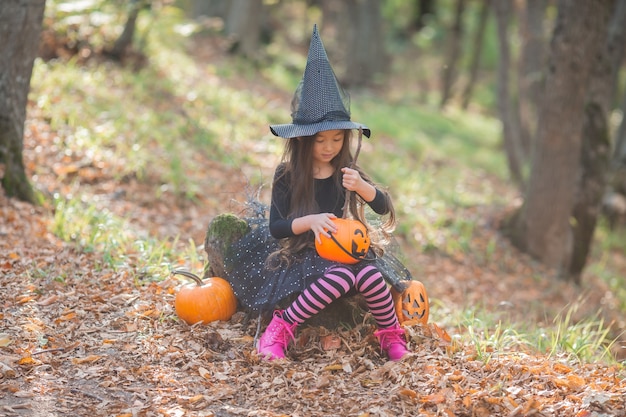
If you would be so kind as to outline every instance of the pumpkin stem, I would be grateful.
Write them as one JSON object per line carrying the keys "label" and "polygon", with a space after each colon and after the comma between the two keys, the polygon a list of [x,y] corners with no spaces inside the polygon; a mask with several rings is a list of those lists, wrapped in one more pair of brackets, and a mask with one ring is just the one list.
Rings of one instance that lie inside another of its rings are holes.
{"label": "pumpkin stem", "polygon": [[203,283],[201,278],[194,274],[188,271],[180,269],[177,269],[172,271],[172,275],[182,275],[186,277],[190,278],[194,280],[198,286],[202,286]]}

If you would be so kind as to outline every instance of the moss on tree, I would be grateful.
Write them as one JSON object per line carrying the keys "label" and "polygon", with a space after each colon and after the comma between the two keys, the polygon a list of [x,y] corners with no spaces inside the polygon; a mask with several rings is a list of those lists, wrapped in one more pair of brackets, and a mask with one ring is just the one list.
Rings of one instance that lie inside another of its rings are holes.
{"label": "moss on tree", "polygon": [[226,213],[219,215],[212,219],[208,226],[204,243],[204,247],[208,257],[208,264],[205,270],[205,276],[214,276],[225,277],[224,263],[224,259],[230,246],[242,237],[249,231],[249,227],[246,221],[233,214]]}

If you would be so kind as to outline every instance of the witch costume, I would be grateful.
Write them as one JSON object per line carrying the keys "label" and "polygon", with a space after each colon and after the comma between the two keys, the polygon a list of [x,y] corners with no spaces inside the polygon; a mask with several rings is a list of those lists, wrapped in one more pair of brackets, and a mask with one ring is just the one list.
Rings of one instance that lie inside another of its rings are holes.
{"label": "witch costume", "polygon": [[[272,205],[270,209],[270,222],[265,218],[248,218],[250,232],[232,245],[225,259],[226,276],[242,306],[249,310],[260,312],[267,312],[288,301],[289,297],[300,293],[338,263],[320,257],[315,250],[313,232],[309,231],[311,245],[296,253],[288,260],[270,258],[271,254],[281,249],[280,239],[292,236],[291,225],[292,219],[286,217],[289,207],[289,178],[282,175],[284,167],[281,163],[276,170],[272,191]],[[338,129],[360,129],[365,136],[370,137],[370,128],[350,120],[349,97],[339,84],[330,64],[316,26],[313,30],[305,71],[292,100],[292,124],[270,125],[270,130],[274,135],[287,139],[314,135],[322,131]],[[371,263],[375,265],[388,283],[401,292],[404,288],[404,282],[412,279],[409,272],[390,250],[370,250],[365,260],[360,261],[359,268],[363,268],[363,263]],[[333,213],[341,218],[347,190],[336,185],[331,178],[315,180],[315,198],[321,213]],[[368,203],[369,209],[376,213],[387,213],[386,201],[380,190],[376,189],[376,197]]]}

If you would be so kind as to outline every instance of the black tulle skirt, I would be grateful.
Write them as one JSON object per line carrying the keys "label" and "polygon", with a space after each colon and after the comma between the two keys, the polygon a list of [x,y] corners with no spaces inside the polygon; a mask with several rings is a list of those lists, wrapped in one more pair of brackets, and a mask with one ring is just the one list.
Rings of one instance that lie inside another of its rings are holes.
{"label": "black tulle skirt", "polygon": [[[251,231],[231,246],[225,258],[226,277],[232,287],[237,298],[243,307],[255,311],[269,311],[291,296],[301,292],[312,283],[325,274],[328,269],[339,264],[320,257],[314,247],[305,249],[296,254],[288,265],[285,261],[279,265],[270,265],[266,262],[269,255],[280,248],[279,241],[269,234],[269,224],[267,219],[247,219]],[[379,270],[390,285],[401,291],[403,287],[403,281],[411,280],[411,274],[400,261],[386,249],[382,256],[376,257],[371,250],[367,257],[372,260],[364,260],[355,265],[340,264],[345,267],[361,269],[364,263],[373,263]]]}

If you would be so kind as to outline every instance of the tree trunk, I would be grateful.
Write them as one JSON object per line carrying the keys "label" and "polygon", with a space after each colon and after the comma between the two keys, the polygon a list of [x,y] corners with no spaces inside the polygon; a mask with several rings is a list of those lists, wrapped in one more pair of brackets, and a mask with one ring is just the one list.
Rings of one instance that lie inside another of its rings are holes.
{"label": "tree trunk", "polygon": [[511,3],[507,1],[494,1],[493,4],[495,11],[499,43],[499,59],[497,89],[497,105],[502,127],[503,142],[509,170],[511,178],[518,186],[523,187],[524,183],[522,171],[522,166],[524,159],[521,142],[519,123],[519,118],[516,108],[513,104],[510,91],[510,80],[509,76],[511,71],[510,49],[508,39],[508,23],[511,13]]}
{"label": "tree trunk", "polygon": [[[621,107],[623,116],[619,127],[615,135],[615,147],[612,159],[613,170],[615,171],[618,170],[626,172],[626,88],[622,99],[622,103]],[[626,182],[623,187],[626,191]]]}
{"label": "tree trunk", "polygon": [[[605,0],[606,3],[604,20],[606,28],[603,33],[605,34],[604,42],[591,57],[592,64],[591,75],[587,97],[588,102],[598,104],[606,117],[611,114],[613,104],[614,90],[618,88],[618,84],[613,84],[613,73],[619,70],[619,65],[614,71],[613,67],[615,59],[613,55],[615,54],[615,38],[611,37],[608,30],[609,26],[609,17],[613,8],[614,1],[610,0]],[[619,49],[623,49],[625,45],[621,44]]]}
{"label": "tree trunk", "polygon": [[559,0],[557,21],[551,44],[545,91],[532,160],[532,170],[524,204],[516,217],[511,238],[515,245],[547,265],[558,269],[560,273],[567,273],[572,259],[573,238],[570,220],[575,201],[582,147],[582,134],[584,107],[593,62],[591,58],[605,45],[607,25],[605,19],[606,6],[604,0],[591,0],[580,2],[573,0]]}
{"label": "tree trunk", "polygon": [[226,278],[226,274],[224,266],[224,260],[228,254],[227,252],[230,246],[249,232],[250,226],[242,219],[232,214],[220,214],[211,220],[207,228],[204,244],[204,248],[207,255],[207,264],[205,268],[204,277],[216,276]]}
{"label": "tree trunk", "polygon": [[445,107],[452,94],[452,87],[455,81],[457,73],[457,66],[461,51],[461,44],[463,33],[463,27],[462,20],[465,7],[465,0],[457,0],[453,25],[449,33],[446,60],[443,70],[442,79],[442,95],[440,105],[441,109]]}
{"label": "tree trunk", "polygon": [[468,83],[463,94],[462,108],[467,109],[477,77],[484,38],[485,29],[487,24],[487,18],[488,18],[491,0],[483,0],[481,3],[478,25],[476,31],[473,42],[473,51],[471,55],[470,74]]}
{"label": "tree trunk", "polygon": [[611,62],[612,73],[611,76],[611,85],[614,87],[610,99],[610,105],[613,106],[617,105],[619,88],[617,88],[619,84],[618,80],[619,74],[626,50],[624,46],[626,43],[626,0],[615,0],[614,12],[609,26],[608,41],[608,52]]}
{"label": "tree trunk", "polygon": [[[612,103],[619,99],[616,95],[619,90],[618,75],[624,58],[626,38],[626,0],[617,0],[615,11],[609,30],[609,55],[612,62],[612,74],[611,76],[613,88]],[[626,88],[621,102],[622,120],[615,133],[613,143],[615,144],[612,159],[612,186],[615,192],[621,193],[626,196]]]}
{"label": "tree trunk", "polygon": [[227,15],[228,10],[230,1],[228,0],[192,0],[190,8],[190,14],[192,18],[197,18],[202,16],[211,17],[216,17],[221,18],[225,20]]}
{"label": "tree trunk", "polygon": [[140,11],[143,6],[143,1],[139,0],[133,0],[131,3],[132,5],[121,35],[118,37],[113,46],[107,53],[111,57],[116,60],[122,60],[127,51],[127,49],[131,47],[133,42],[137,19]]}
{"label": "tree trunk", "polygon": [[2,179],[1,183],[8,196],[13,196],[26,201],[33,202],[34,196],[32,188],[26,176],[22,153],[23,147],[24,124],[26,116],[26,106],[34,60],[37,55],[40,34],[45,6],[45,0],[4,0],[0,9],[0,58],[0,117],[0,175]]}
{"label": "tree trunk", "polygon": [[[611,76],[613,72],[610,50],[613,42],[609,35],[593,56],[591,74],[585,109],[580,164],[581,173],[577,191],[576,199],[572,214],[575,221],[572,226],[573,232],[573,251],[568,277],[578,285],[581,281],[580,276],[585,265],[590,250],[598,216],[601,210],[601,204],[606,186],[606,179],[610,157],[610,141],[608,127],[608,116],[611,111],[612,92],[614,88]],[[601,19],[607,27],[612,6],[610,1],[606,3]]]}
{"label": "tree trunk", "polygon": [[577,284],[581,284],[581,275],[587,260],[590,251],[603,196],[605,191],[606,177],[610,155],[610,144],[606,114],[598,103],[592,102],[586,106],[582,139],[581,166],[582,173],[574,207],[571,215],[575,221],[572,226],[573,234],[573,249],[571,263],[569,269],[569,278]]}
{"label": "tree trunk", "polygon": [[427,22],[429,16],[435,16],[435,0],[415,0],[415,12],[411,21],[408,28],[409,34],[411,34],[419,31],[426,26]]}
{"label": "tree trunk", "polygon": [[233,37],[234,41],[234,46],[232,50],[243,56],[250,58],[258,58],[261,35],[263,4],[263,0],[233,0],[230,4],[230,6],[225,24],[225,31],[227,35]]}
{"label": "tree trunk", "polygon": [[545,67],[545,42],[543,25],[547,3],[547,0],[526,0],[526,7],[521,10],[520,22],[521,50],[519,65],[519,105],[521,133],[521,145],[525,154],[530,156],[531,143],[536,131],[538,116],[538,109],[541,101],[543,86],[543,71]]}
{"label": "tree trunk", "polygon": [[345,55],[347,59],[344,64],[347,71],[342,78],[342,84],[346,86],[365,86],[371,83],[376,76],[386,71],[389,60],[384,48],[382,29],[382,20],[379,0],[353,0],[346,2],[348,9],[346,25],[354,28],[351,32],[347,43],[339,46],[346,48]]}

